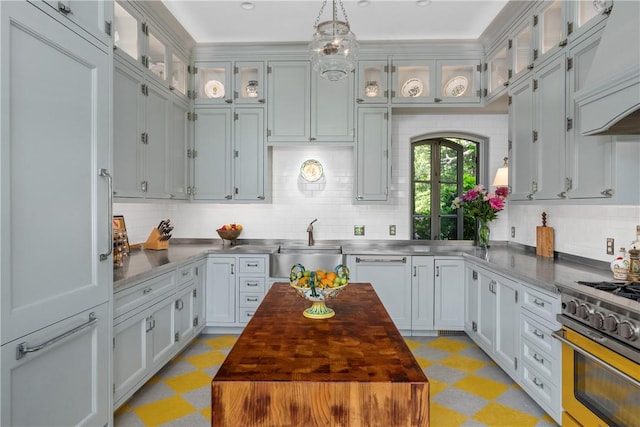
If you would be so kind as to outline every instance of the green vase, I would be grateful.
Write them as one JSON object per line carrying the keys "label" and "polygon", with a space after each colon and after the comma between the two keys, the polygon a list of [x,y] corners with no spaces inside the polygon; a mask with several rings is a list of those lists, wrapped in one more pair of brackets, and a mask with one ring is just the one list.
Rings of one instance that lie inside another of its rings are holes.
{"label": "green vase", "polygon": [[479,246],[485,248],[489,247],[489,239],[490,235],[489,222],[481,220],[478,220],[477,235],[478,236],[477,240]]}

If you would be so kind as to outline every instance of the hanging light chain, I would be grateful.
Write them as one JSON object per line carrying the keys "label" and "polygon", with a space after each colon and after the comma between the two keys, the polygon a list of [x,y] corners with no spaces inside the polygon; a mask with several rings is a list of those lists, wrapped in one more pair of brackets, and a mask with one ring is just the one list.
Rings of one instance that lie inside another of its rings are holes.
{"label": "hanging light chain", "polygon": [[[314,28],[317,28],[325,8],[327,0],[323,0],[323,2],[318,15],[316,19],[314,24]],[[349,27],[349,20],[342,0],[338,0],[340,4],[341,11],[344,17],[345,22]],[[337,21],[337,5],[336,0],[333,0],[333,21]]]}
{"label": "hanging light chain", "polygon": [[314,24],[314,28],[317,28],[321,17],[322,15],[327,2],[327,0],[324,0],[322,4],[321,8],[317,17]]}

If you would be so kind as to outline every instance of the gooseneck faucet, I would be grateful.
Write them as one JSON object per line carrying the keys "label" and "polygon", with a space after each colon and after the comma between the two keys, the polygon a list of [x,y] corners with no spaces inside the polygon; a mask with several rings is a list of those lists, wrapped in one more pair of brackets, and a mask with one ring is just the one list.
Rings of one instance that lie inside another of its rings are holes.
{"label": "gooseneck faucet", "polygon": [[313,228],[313,223],[315,223],[318,219],[316,218],[309,224],[306,231],[308,232],[308,246],[312,246],[314,245]]}

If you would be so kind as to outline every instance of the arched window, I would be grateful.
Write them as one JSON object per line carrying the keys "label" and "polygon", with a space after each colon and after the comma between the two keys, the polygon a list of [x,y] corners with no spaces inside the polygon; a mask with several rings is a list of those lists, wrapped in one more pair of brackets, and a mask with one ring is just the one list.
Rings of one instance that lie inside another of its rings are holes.
{"label": "arched window", "polygon": [[450,208],[453,199],[474,186],[479,182],[479,141],[461,137],[455,136],[419,137],[411,140],[412,188],[412,238],[416,240],[473,240],[475,236],[475,222],[470,218],[464,218],[462,210]]}

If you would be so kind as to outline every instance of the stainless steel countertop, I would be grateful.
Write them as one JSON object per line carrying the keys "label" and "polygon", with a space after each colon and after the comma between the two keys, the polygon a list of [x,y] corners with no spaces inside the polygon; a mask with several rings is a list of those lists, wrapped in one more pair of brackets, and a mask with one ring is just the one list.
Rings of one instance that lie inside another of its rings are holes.
{"label": "stainless steel countertop", "polygon": [[[316,243],[319,246],[341,244],[344,255],[404,255],[461,256],[478,265],[488,267],[497,272],[556,293],[559,286],[572,287],[577,280],[599,281],[604,280],[611,280],[612,276],[608,270],[602,268],[603,262],[597,261],[583,263],[567,259],[538,257],[531,249],[515,244],[495,244],[488,251],[488,255],[483,249],[473,246],[472,242],[434,242],[424,243],[413,241],[328,241]],[[157,251],[153,250],[135,249],[125,258],[123,267],[114,267],[114,289],[118,290],[138,280],[160,274],[184,264],[211,254],[230,255],[253,254],[270,254],[276,252],[281,244],[293,245],[305,242],[286,242],[270,240],[239,240],[237,245],[232,246],[217,239],[173,239],[168,250]]]}

